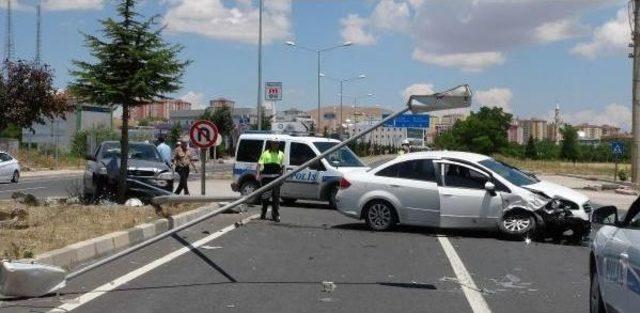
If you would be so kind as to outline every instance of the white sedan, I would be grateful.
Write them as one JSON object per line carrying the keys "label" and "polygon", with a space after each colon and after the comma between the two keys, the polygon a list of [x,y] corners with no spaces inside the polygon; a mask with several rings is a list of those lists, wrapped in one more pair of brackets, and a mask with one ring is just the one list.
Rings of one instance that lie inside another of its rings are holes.
{"label": "white sedan", "polygon": [[10,155],[8,153],[0,151],[0,181],[9,181],[14,183],[18,182],[20,175],[20,166],[18,161]]}
{"label": "white sedan", "polygon": [[591,207],[589,200],[586,196],[569,188],[540,180],[515,168],[486,156],[472,153],[449,151],[429,151],[403,155],[366,172],[346,173],[341,182],[337,198],[337,209],[345,215],[357,219],[364,219],[372,230],[387,230],[398,224],[414,225],[445,228],[499,229],[512,237],[522,237],[533,233],[536,228],[544,228],[562,233],[570,230],[580,238],[589,230],[589,214]]}

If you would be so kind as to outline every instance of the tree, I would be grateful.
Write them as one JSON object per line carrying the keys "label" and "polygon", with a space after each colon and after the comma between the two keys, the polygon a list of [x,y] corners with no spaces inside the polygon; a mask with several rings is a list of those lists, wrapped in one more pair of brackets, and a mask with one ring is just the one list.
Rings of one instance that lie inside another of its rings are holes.
{"label": "tree", "polygon": [[512,116],[513,115],[503,112],[502,108],[492,107],[481,107],[478,112],[472,112],[466,120],[462,121],[458,121],[453,125],[452,129],[437,137],[435,143],[437,147],[452,150],[459,150],[470,151],[485,154],[490,154],[498,152],[508,146],[507,133]]}
{"label": "tree", "polygon": [[570,125],[567,125],[560,129],[563,139],[561,146],[561,157],[571,161],[576,162],[578,158],[578,147],[577,137],[578,137],[576,129]]}
{"label": "tree", "polygon": [[71,73],[77,80],[69,86],[74,94],[86,101],[109,106],[122,105],[121,152],[120,174],[118,181],[118,200],[124,203],[126,195],[126,182],[128,147],[129,111],[131,107],[141,105],[165,98],[165,94],[179,90],[185,67],[191,62],[179,61],[178,56],[182,49],[181,45],[168,45],[161,36],[162,28],[157,28],[158,15],[142,21],[140,14],[135,11],[136,0],[123,0],[116,6],[120,20],[109,18],[101,21],[103,38],[84,33],[86,46],[90,49],[90,54],[97,61],[93,63],[78,60],[72,61],[76,68]]}
{"label": "tree", "polygon": [[538,158],[538,154],[536,144],[536,142],[532,135],[530,136],[526,144],[525,149],[525,157],[530,159],[534,159],[534,160]]}
{"label": "tree", "polygon": [[2,66],[2,75],[0,75],[0,102],[3,106],[0,110],[0,133],[12,125],[16,129],[31,128],[34,123],[44,124],[46,119],[64,118],[66,112],[70,111],[73,107],[68,104],[66,94],[57,93],[53,85],[53,71],[46,65],[39,65],[22,61],[3,61]]}
{"label": "tree", "polygon": [[170,145],[175,147],[175,146],[179,140],[182,132],[182,127],[180,123],[181,122],[177,122],[172,125],[167,138],[167,143]]}
{"label": "tree", "polygon": [[213,110],[206,110],[201,119],[208,120],[215,124],[217,128],[219,133],[224,136],[229,136],[234,128],[234,123],[231,110],[230,108],[225,106],[225,107],[216,108]]}

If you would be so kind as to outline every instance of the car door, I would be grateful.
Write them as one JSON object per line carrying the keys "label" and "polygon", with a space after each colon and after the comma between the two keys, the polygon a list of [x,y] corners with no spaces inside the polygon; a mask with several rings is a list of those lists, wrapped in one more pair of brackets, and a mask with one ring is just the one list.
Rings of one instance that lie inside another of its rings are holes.
{"label": "car door", "polygon": [[[317,199],[319,194],[321,178],[320,172],[325,170],[321,162],[319,162],[299,172],[287,179],[283,187],[284,192],[283,196],[298,199]],[[285,167],[286,171],[291,171],[297,168],[301,165],[317,156],[316,152],[307,143],[291,141],[287,156],[288,162]]]}
{"label": "car door", "polygon": [[611,227],[606,229],[602,229],[598,232],[607,232],[606,237],[611,238],[606,243],[600,252],[601,264],[599,281],[603,298],[607,306],[614,309],[617,312],[632,312],[632,310],[625,310],[627,304],[628,298],[625,285],[626,273],[628,260],[627,256],[629,244],[629,239],[625,230],[621,228]]}
{"label": "car door", "polygon": [[0,181],[6,181],[10,179],[10,177],[8,173],[10,166],[10,160],[9,156],[5,153],[0,153]]}
{"label": "car door", "polygon": [[397,209],[399,216],[401,222],[405,224],[438,227],[440,223],[440,203],[438,193],[438,187],[436,179],[436,172],[433,163],[431,159],[416,159],[393,164],[376,172],[374,176],[376,181],[377,185],[382,185],[384,189],[392,194],[397,198],[401,205]]}
{"label": "car door", "polygon": [[625,306],[623,312],[633,312],[640,308],[640,213],[638,213],[631,219],[630,223],[619,231],[627,241],[626,250],[621,255],[621,262],[624,267],[626,267],[626,274],[625,276],[626,288],[624,288],[625,296]]}
{"label": "car door", "polygon": [[485,183],[492,180],[489,175],[477,169],[460,163],[441,161],[439,167],[441,176],[438,188],[440,203],[440,219],[441,227],[450,228],[481,228],[494,227],[501,211],[502,207],[502,200],[499,192],[492,192],[485,190]]}

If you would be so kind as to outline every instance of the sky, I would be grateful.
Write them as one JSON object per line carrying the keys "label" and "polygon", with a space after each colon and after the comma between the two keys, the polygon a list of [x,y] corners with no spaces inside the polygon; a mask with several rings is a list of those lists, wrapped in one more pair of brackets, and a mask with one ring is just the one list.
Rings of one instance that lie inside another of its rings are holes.
{"label": "sky", "polygon": [[[499,106],[518,117],[552,118],[555,105],[560,105],[563,119],[570,123],[612,124],[630,131],[631,117],[631,61],[628,57],[630,36],[627,1],[619,0],[264,0],[263,81],[283,81],[283,101],[277,103],[278,109],[292,108],[313,109],[317,104],[317,61],[315,53],[298,47],[317,49],[337,46],[349,40],[354,44],[321,53],[321,73],[342,80],[366,74],[366,78],[344,83],[344,105],[352,105],[354,97],[373,93],[374,97],[358,99],[358,105],[376,105],[393,110],[401,108],[408,95],[445,90],[460,84],[468,83],[474,92],[473,107]],[[203,107],[211,98],[224,97],[234,100],[239,107],[255,107],[257,99],[258,0],[140,0],[137,10],[146,17],[158,15],[167,41],[185,46],[180,58],[193,60],[185,74],[182,90],[170,96],[190,101],[197,107]],[[56,87],[62,89],[71,81],[72,60],[91,60],[81,33],[97,34],[100,29],[99,20],[115,16],[115,0],[42,0],[43,10],[42,60],[54,68]],[[36,44],[36,0],[12,0],[15,58],[34,59]],[[321,86],[321,105],[336,105],[340,101],[338,83],[322,77]],[[2,40],[6,41],[6,0],[0,0]],[[287,46],[285,41],[294,41],[299,47]]]}

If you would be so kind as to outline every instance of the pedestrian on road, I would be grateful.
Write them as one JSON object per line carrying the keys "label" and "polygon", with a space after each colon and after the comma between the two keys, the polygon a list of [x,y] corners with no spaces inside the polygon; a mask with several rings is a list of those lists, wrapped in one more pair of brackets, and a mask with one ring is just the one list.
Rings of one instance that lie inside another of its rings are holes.
{"label": "pedestrian on road", "polygon": [[400,156],[411,152],[411,149],[409,140],[405,139],[402,143],[401,148],[398,152],[399,157]]}
{"label": "pedestrian on road", "polygon": [[166,163],[170,165],[171,163],[171,149],[165,142],[166,139],[164,134],[159,134],[158,139],[159,144],[158,144],[157,148],[162,160]]}
{"label": "pedestrian on road", "polygon": [[175,192],[176,194],[180,194],[184,190],[184,195],[189,195],[188,184],[187,185],[190,170],[190,166],[194,166],[194,170],[197,174],[192,158],[192,154],[188,146],[188,140],[184,139],[179,143],[174,151],[173,160],[175,170],[178,174],[180,178],[179,180],[179,184]]}
{"label": "pedestrian on road", "polygon": [[[263,152],[259,159],[259,178],[263,187],[281,176],[283,172],[283,165],[284,153],[279,150],[279,143],[277,138],[274,138],[268,142],[269,148]],[[276,222],[280,222],[279,210],[280,200],[280,189],[281,185],[280,184],[273,187],[271,191],[272,219]],[[260,218],[265,220],[269,202],[269,197],[262,197],[262,210]]]}

